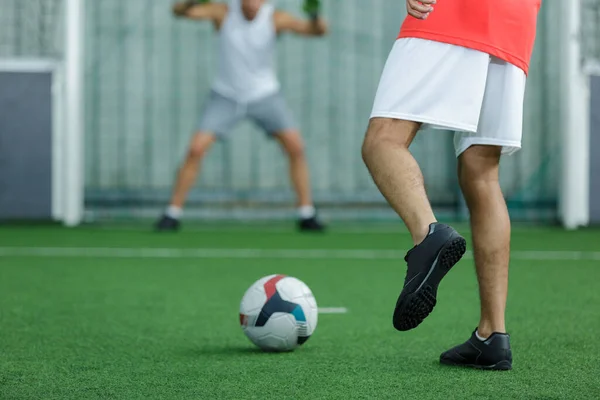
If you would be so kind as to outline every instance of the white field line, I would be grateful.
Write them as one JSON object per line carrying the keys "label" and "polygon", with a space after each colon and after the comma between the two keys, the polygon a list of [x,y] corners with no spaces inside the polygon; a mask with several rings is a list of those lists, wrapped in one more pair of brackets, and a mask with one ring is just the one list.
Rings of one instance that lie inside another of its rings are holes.
{"label": "white field line", "polygon": [[345,307],[319,307],[318,309],[318,313],[321,314],[344,314],[348,313],[348,309]]}
{"label": "white field line", "polygon": [[[221,248],[197,248],[193,249],[171,248],[129,248],[107,247],[0,247],[0,257],[42,257],[107,258],[156,258],[173,259],[194,258],[217,259],[320,259],[373,260],[399,260],[403,258],[406,252],[405,250],[333,249],[283,249],[233,248],[229,249]],[[563,261],[576,261],[581,260],[600,261],[600,251],[554,251],[533,250],[529,251],[512,251],[511,258],[517,260],[548,261],[556,260]],[[472,252],[466,252],[465,258],[472,259]]]}
{"label": "white field line", "polygon": [[[331,233],[337,235],[367,235],[394,234],[409,235],[408,231],[400,225],[394,224],[385,224],[381,225],[368,225],[368,227],[360,226],[345,226],[332,228]],[[243,233],[256,232],[257,227],[249,224],[248,227],[228,226],[216,227],[213,225],[205,226],[197,225],[195,226],[186,226],[184,233],[204,232],[217,233]],[[94,226],[93,230],[108,231],[123,231],[140,233],[140,224],[132,225]],[[288,227],[273,227],[266,225],[259,225],[260,232],[272,234],[277,233],[296,235],[295,231]],[[512,233],[523,232],[542,231],[545,229],[535,225],[530,226],[524,225],[512,227]],[[471,232],[469,228],[461,226],[460,233],[467,236]]]}

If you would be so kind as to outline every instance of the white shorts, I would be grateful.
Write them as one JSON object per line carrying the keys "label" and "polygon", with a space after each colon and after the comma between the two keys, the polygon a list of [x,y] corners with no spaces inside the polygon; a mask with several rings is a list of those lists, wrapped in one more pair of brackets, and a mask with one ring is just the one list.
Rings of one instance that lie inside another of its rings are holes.
{"label": "white shorts", "polygon": [[406,120],[424,123],[422,128],[435,128],[455,131],[454,144],[457,157],[469,147],[476,144],[502,146],[502,154],[512,154],[521,148],[524,96],[526,77],[524,71],[513,65],[483,52],[448,44],[415,38],[404,38],[396,41],[385,65],[375,99],[371,118],[380,117]]}

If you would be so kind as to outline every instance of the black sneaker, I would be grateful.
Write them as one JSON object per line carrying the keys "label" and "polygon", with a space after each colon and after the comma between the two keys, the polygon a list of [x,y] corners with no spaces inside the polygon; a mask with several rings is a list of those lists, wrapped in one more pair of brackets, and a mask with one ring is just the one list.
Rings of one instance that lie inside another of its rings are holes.
{"label": "black sneaker", "polygon": [[298,229],[302,232],[322,232],[325,230],[325,226],[318,220],[316,216],[312,216],[314,217],[299,219],[298,222]]}
{"label": "black sneaker", "polygon": [[440,359],[440,363],[447,365],[489,370],[508,370],[512,369],[512,354],[510,346],[510,338],[508,334],[502,333],[493,333],[486,341],[479,340],[474,331],[469,340],[441,354]]}
{"label": "black sneaker", "polygon": [[163,215],[157,222],[155,225],[155,229],[158,231],[178,231],[180,227],[180,223],[178,219],[173,218],[166,215]]}
{"label": "black sneaker", "polygon": [[393,317],[393,326],[400,331],[406,331],[417,327],[431,312],[436,304],[436,296],[439,283],[446,274],[464,255],[466,248],[466,240],[450,226],[438,223],[433,223],[425,240],[409,251],[405,257],[408,267],[403,289],[397,301]]}

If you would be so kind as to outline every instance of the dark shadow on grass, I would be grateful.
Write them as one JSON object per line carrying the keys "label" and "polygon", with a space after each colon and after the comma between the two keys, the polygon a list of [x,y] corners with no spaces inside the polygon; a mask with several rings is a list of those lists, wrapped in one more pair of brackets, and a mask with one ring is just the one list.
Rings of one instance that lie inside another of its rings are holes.
{"label": "dark shadow on grass", "polygon": [[502,375],[507,374],[507,375],[512,373],[512,371],[507,371],[489,370],[473,368],[455,365],[451,365],[443,364],[438,361],[431,364],[439,371],[441,371],[447,374],[449,373],[456,374],[481,374],[479,373],[488,374],[498,374]]}
{"label": "dark shadow on grass", "polygon": [[296,353],[300,353],[312,352],[312,347],[299,348],[294,351],[283,352],[265,351],[253,346],[243,346],[239,345],[237,346],[212,346],[192,348],[183,351],[183,355],[190,357],[197,358],[218,356],[229,357],[235,356],[250,357],[284,357]]}

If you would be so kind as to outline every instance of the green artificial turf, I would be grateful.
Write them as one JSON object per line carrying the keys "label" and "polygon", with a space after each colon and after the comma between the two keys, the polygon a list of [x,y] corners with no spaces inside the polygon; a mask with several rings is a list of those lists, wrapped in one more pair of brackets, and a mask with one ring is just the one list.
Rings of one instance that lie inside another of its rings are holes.
{"label": "green artificial turf", "polygon": [[[338,228],[325,235],[300,235],[289,228],[217,226],[171,234],[154,234],[145,227],[87,227],[71,230],[50,226],[9,226],[0,229],[0,399],[506,399],[600,399],[600,253],[600,230],[587,230],[569,233],[556,229],[532,228],[514,229],[513,250],[522,254],[512,261],[508,321],[514,353],[514,370],[509,372],[483,372],[439,366],[439,353],[467,339],[477,322],[479,308],[476,281],[470,256],[462,260],[441,284],[436,310],[419,328],[406,333],[395,332],[391,324],[392,311],[405,275],[403,260],[394,260],[386,250],[406,250],[411,242],[402,230],[364,227]],[[291,354],[267,354],[256,350],[239,328],[238,304],[246,288],[257,279],[276,272],[298,277],[311,287],[320,307],[347,307],[348,314],[320,315],[316,332],[304,346]],[[230,258],[224,251],[209,258],[201,249],[236,249]],[[356,250],[366,250],[363,259],[351,259]],[[247,259],[241,249],[259,251]],[[306,259],[290,250],[308,250]]]}

